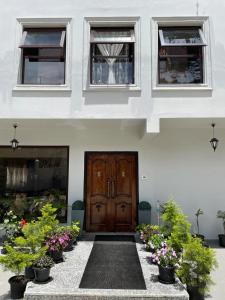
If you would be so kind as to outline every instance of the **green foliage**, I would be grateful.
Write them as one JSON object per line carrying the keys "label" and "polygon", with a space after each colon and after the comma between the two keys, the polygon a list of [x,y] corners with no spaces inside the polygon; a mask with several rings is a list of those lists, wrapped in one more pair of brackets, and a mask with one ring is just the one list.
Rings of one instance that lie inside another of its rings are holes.
{"label": "green foliage", "polygon": [[23,251],[20,250],[22,249],[13,248],[12,246],[8,245],[6,245],[6,251],[7,251],[6,255],[4,255],[0,256],[0,263],[4,268],[4,270],[8,270],[14,273],[15,273],[16,276],[19,276],[24,270],[26,266],[30,266],[35,259],[37,259],[37,256],[34,255]]}
{"label": "green foliage", "polygon": [[144,229],[147,225],[148,227],[148,224],[147,224],[141,223],[143,224],[138,224],[140,225],[136,226],[136,232],[137,232],[141,233]]}
{"label": "green foliage", "polygon": [[168,244],[170,244],[175,251],[178,252],[182,251],[183,245],[184,244],[189,242],[191,238],[191,236],[190,229],[191,225],[187,220],[186,216],[182,214],[181,214],[176,218],[176,222],[173,226],[172,232],[168,239]]}
{"label": "green foliage", "polygon": [[43,235],[47,236],[50,233],[55,231],[59,223],[59,222],[56,218],[57,215],[56,214],[57,208],[53,207],[52,204],[48,203],[42,207],[41,212],[41,216],[37,218]]}
{"label": "green foliage", "polygon": [[164,206],[164,211],[162,217],[163,222],[162,231],[163,234],[168,237],[168,244],[177,252],[178,252],[182,251],[183,245],[184,243],[188,243],[191,237],[190,230],[191,224],[187,221],[187,217],[185,216],[180,208],[176,203],[174,200],[169,200]]}
{"label": "green foliage", "polygon": [[151,249],[155,251],[162,248],[162,244],[165,240],[165,236],[164,238],[163,234],[153,234],[149,239],[146,246],[147,249]]}
{"label": "green foliage", "polygon": [[180,208],[173,199],[169,199],[163,206],[162,213],[163,226],[162,227],[162,233],[166,236],[170,236],[170,235],[172,232],[174,225],[177,224],[177,219],[182,213],[181,209]]}
{"label": "green foliage", "polygon": [[209,287],[212,282],[211,278],[210,273],[217,265],[215,256],[215,252],[213,249],[207,248],[203,246],[201,240],[198,238],[191,238],[187,244],[183,245],[183,252],[180,267],[177,271],[177,275],[181,278],[182,282],[190,286],[198,286],[203,294],[207,291]]}
{"label": "green foliage", "polygon": [[54,266],[54,262],[52,258],[46,255],[44,255],[40,257],[33,263],[33,266],[40,269],[49,268],[53,267]]}
{"label": "green foliage", "polygon": [[219,210],[217,213],[217,218],[221,218],[223,223],[224,231],[225,234],[225,211],[223,211]]}
{"label": "green foliage", "polygon": [[140,235],[141,240],[145,243],[147,243],[147,242],[152,235],[158,233],[160,228],[159,227],[158,225],[153,225],[147,224],[143,229],[141,232],[141,237]]}
{"label": "green foliage", "polygon": [[21,228],[22,230],[21,221],[17,215],[11,210],[5,214],[5,215],[3,223],[0,228],[1,229],[5,230],[6,241],[10,242],[17,236],[21,234]]}

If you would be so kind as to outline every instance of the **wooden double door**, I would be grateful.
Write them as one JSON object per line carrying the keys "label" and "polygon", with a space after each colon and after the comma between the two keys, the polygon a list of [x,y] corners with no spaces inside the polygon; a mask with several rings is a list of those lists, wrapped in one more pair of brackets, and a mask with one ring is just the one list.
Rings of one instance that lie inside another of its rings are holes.
{"label": "wooden double door", "polygon": [[136,226],[137,204],[137,153],[130,152],[116,153],[107,153],[95,152],[97,153],[87,152],[86,157],[86,231],[134,231]]}

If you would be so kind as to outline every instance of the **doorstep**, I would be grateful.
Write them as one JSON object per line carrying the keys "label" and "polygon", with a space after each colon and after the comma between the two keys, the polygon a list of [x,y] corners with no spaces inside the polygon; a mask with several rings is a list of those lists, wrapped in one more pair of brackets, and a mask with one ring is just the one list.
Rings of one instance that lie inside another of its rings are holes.
{"label": "doorstep", "polygon": [[73,251],[64,253],[65,261],[54,266],[51,271],[52,280],[45,284],[36,284],[32,282],[28,283],[24,298],[28,300],[58,300],[107,300],[122,300],[126,299],[139,300],[188,300],[189,297],[183,285],[177,280],[176,284],[168,285],[159,283],[157,279],[158,271],[158,267],[149,263],[146,258],[149,254],[145,250],[143,244],[136,243],[138,253],[146,286],[146,290],[130,290],[108,289],[80,289],[79,285],[94,243],[94,234],[87,234],[78,242]]}

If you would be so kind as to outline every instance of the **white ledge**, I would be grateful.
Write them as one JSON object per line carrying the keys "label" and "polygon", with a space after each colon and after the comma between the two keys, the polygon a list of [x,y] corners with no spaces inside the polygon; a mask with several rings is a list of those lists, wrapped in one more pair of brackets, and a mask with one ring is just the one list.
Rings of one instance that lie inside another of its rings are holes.
{"label": "white ledge", "polygon": [[34,92],[50,91],[69,92],[71,91],[71,88],[67,85],[28,85],[22,84],[20,85],[16,85],[13,89],[13,91]]}
{"label": "white ledge", "polygon": [[141,91],[141,88],[139,86],[135,85],[89,85],[88,87],[83,89],[83,91],[105,91],[103,92],[108,91]]}
{"label": "white ledge", "polygon": [[152,88],[153,91],[187,91],[210,91],[214,90],[210,86],[202,84],[198,85],[190,85],[186,84],[188,85],[157,85],[157,86]]}

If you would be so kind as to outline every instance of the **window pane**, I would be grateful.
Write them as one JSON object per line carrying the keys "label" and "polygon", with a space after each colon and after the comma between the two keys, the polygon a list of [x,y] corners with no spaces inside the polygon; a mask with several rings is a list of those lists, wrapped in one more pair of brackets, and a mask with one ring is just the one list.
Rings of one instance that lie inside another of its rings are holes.
{"label": "window pane", "polygon": [[130,42],[134,42],[134,30],[130,28],[96,28],[91,30],[91,42],[93,43],[110,42],[114,43],[119,42],[126,42],[126,43]]}
{"label": "window pane", "polygon": [[173,29],[165,28],[167,29],[161,29],[159,33],[160,33],[160,37],[161,45],[173,45],[175,44],[180,45],[178,44],[187,45],[204,45],[204,43],[200,35],[200,32],[198,28],[194,29],[187,29],[183,28]]}
{"label": "window pane", "polygon": [[161,47],[159,54],[159,84],[184,84],[199,83],[203,83],[202,55],[202,51],[201,47]]}
{"label": "window pane", "polygon": [[134,44],[92,44],[92,58],[91,81],[92,84],[105,84],[109,85],[118,84],[134,84]]}
{"label": "window pane", "polygon": [[17,215],[24,216],[29,219],[31,216],[35,217],[38,212],[38,207],[44,203],[49,202],[60,208],[59,215],[61,221],[66,221],[67,193],[67,189],[68,151],[67,147],[24,147],[14,152],[13,152],[11,148],[1,147],[0,152],[0,219],[2,219],[6,209],[12,209],[16,211]]}
{"label": "window pane", "polygon": [[62,31],[39,31],[41,32],[35,31],[31,31],[27,30],[26,39],[25,37],[24,44],[26,46],[53,46],[60,47],[60,43],[62,34]]}
{"label": "window pane", "polygon": [[26,84],[45,84],[49,85],[54,84],[64,84],[65,82],[65,63],[57,59],[52,59],[48,58],[44,59],[35,59],[25,58],[24,65],[24,78],[23,83]]}

